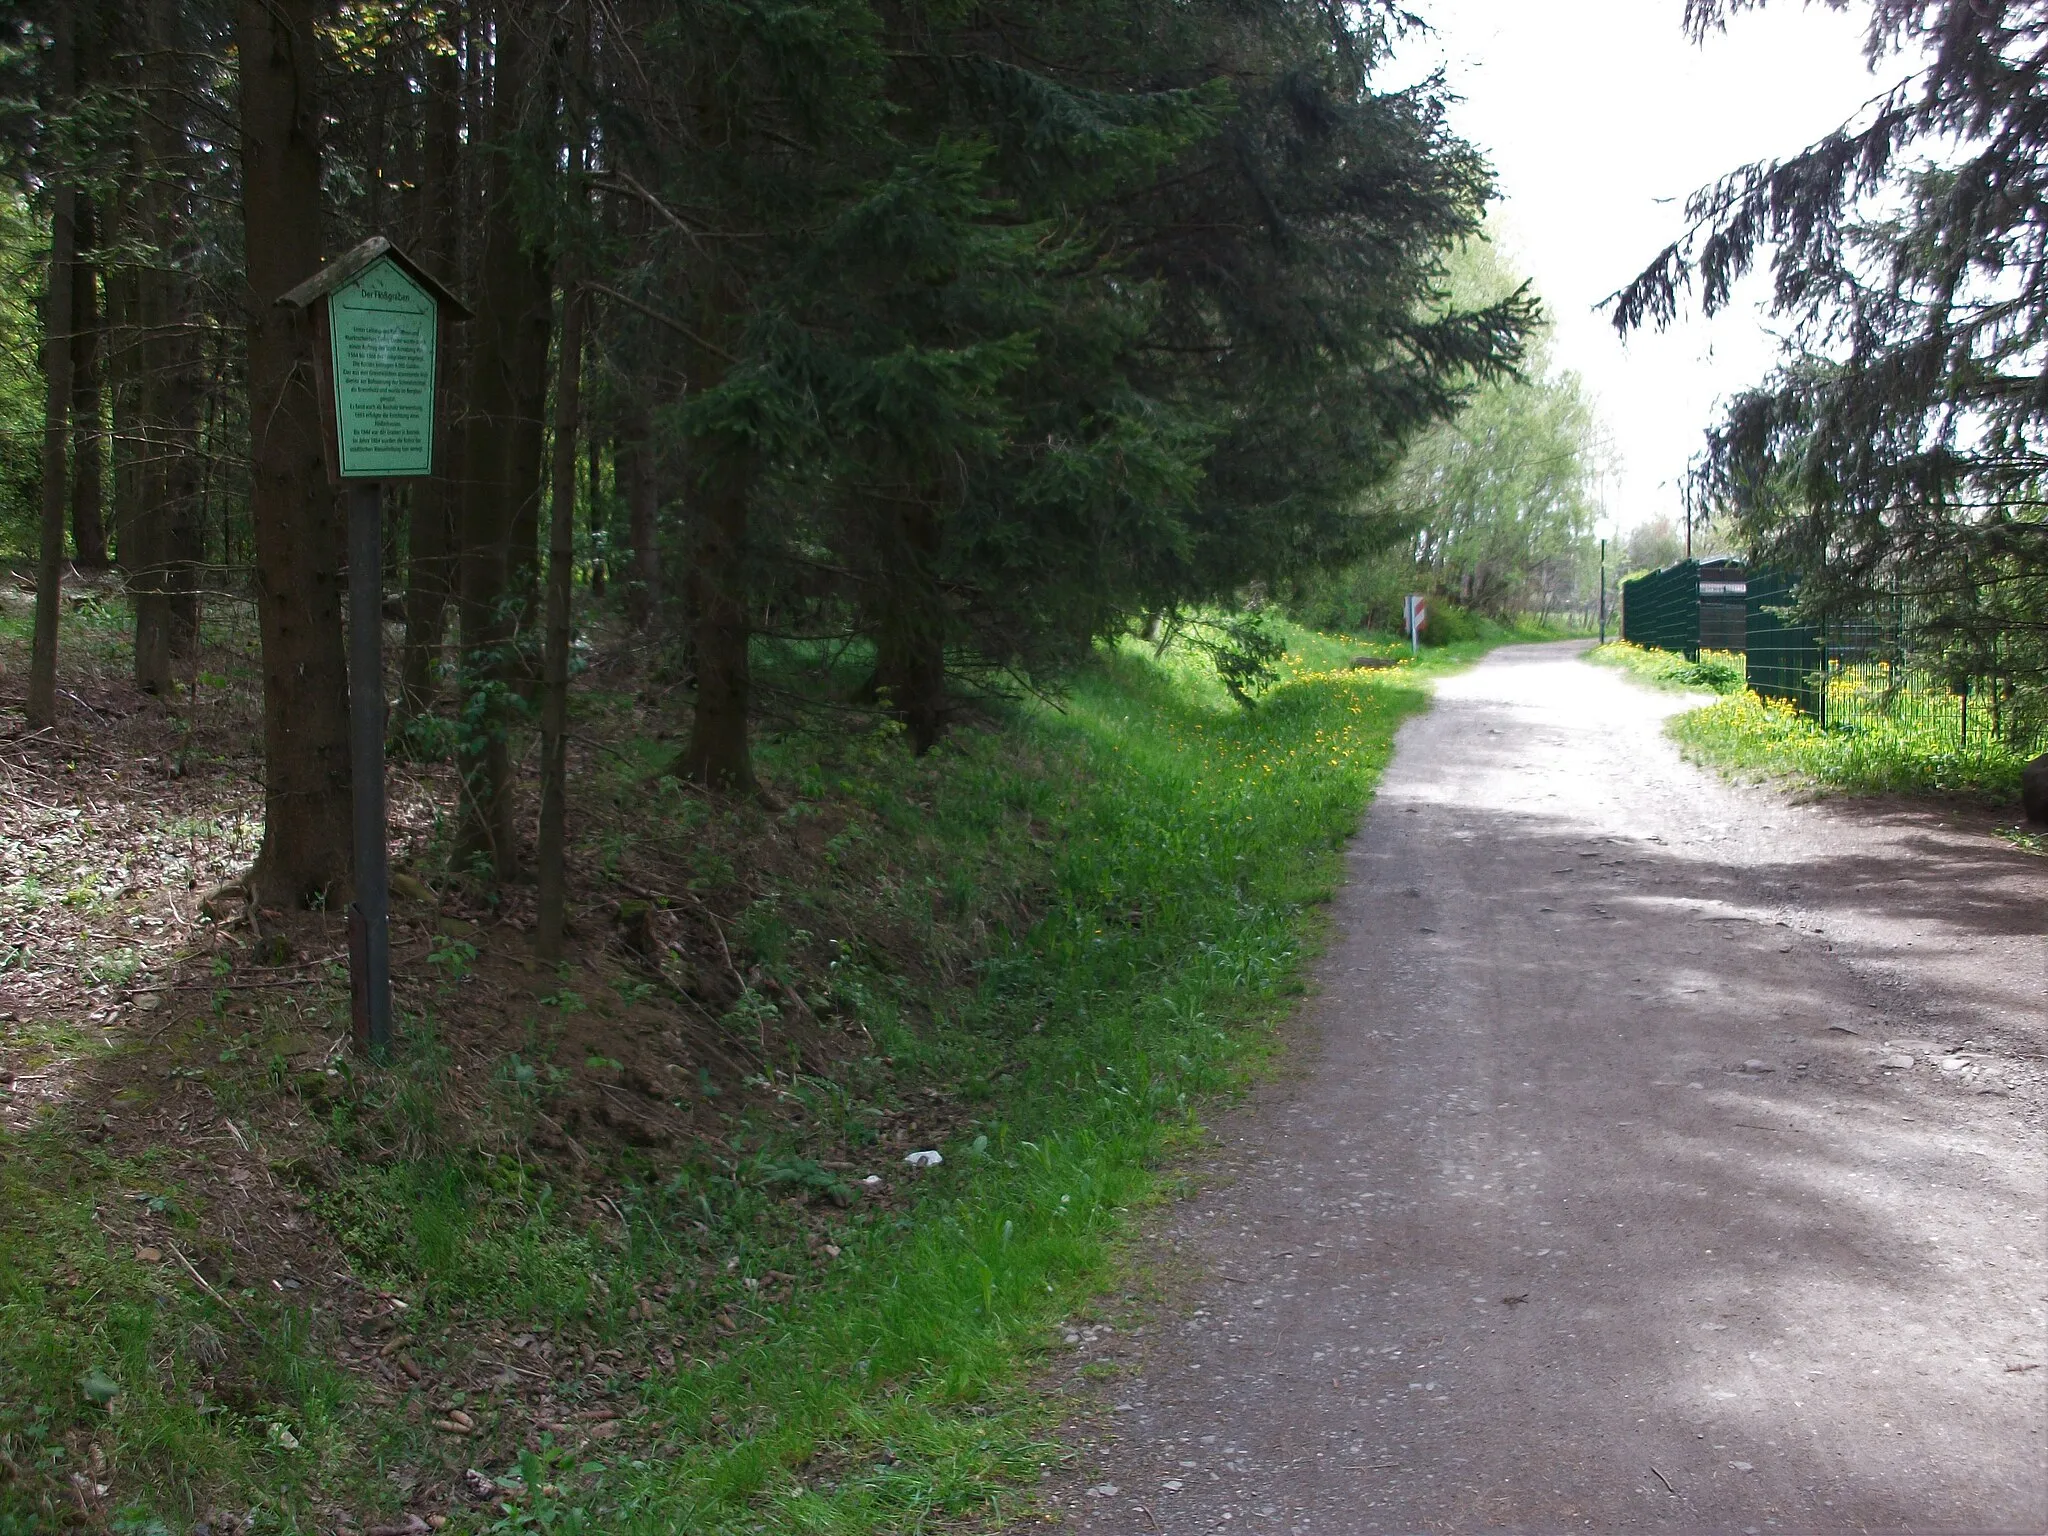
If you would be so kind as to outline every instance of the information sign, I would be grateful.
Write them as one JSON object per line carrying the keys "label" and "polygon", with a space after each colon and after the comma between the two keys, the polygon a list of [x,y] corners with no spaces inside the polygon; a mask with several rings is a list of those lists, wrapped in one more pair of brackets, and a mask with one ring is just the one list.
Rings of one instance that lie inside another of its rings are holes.
{"label": "information sign", "polygon": [[385,809],[385,701],[382,656],[383,483],[432,475],[439,325],[469,316],[459,300],[382,236],[372,236],[279,297],[278,302],[308,315],[318,340],[312,361],[322,413],[324,458],[332,481],[349,480],[347,530],[349,609],[348,643],[354,900],[349,908],[349,949],[353,1020],[358,1048],[376,1057],[389,1049],[388,824]]}
{"label": "information sign", "polygon": [[384,479],[428,476],[432,470],[439,315],[436,297],[388,256],[381,256],[329,294],[327,324],[330,340],[338,475],[345,479]]}

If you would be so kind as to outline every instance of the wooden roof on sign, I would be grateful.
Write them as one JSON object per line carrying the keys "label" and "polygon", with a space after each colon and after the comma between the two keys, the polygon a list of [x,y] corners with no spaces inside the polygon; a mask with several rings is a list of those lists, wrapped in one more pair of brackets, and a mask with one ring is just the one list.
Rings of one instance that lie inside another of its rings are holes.
{"label": "wooden roof on sign", "polygon": [[277,303],[306,309],[355,277],[379,259],[387,257],[431,295],[440,306],[458,320],[472,319],[472,311],[453,293],[383,235],[370,237],[325,265],[315,274],[280,296]]}

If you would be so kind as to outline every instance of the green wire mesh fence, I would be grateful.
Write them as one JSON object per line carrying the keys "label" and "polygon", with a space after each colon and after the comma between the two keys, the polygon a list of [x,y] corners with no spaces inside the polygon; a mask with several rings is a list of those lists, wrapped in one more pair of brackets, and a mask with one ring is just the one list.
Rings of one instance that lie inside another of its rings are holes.
{"label": "green wire mesh fence", "polygon": [[1817,627],[1793,622],[1782,613],[1794,600],[1794,581],[1778,572],[1761,571],[1750,574],[1745,595],[1745,641],[1748,687],[1764,697],[1786,700],[1805,713],[1819,716],[1824,708],[1822,678],[1825,653]]}
{"label": "green wire mesh fence", "polygon": [[1914,737],[1966,751],[1973,747],[1998,747],[2024,754],[2048,749],[2048,725],[2035,698],[2001,662],[1996,648],[1964,665],[1916,647],[1907,604],[1899,601],[1821,626],[1790,619],[1796,583],[1781,572],[1757,571],[1747,579],[1744,647],[1748,688],[1762,696],[1787,701],[1829,730]]}
{"label": "green wire mesh fence", "polygon": [[1727,557],[1702,560],[1688,559],[1622,582],[1622,639],[1641,647],[1677,651],[1695,660],[1701,650],[1741,651],[1744,647],[1745,613],[1745,584],[1742,563]]}
{"label": "green wire mesh fence", "polygon": [[1623,582],[1621,637],[1630,644],[1697,657],[1702,649],[1745,653],[1747,686],[1762,697],[1785,700],[1829,730],[1911,738],[1946,749],[1994,749],[2025,753],[2048,750],[2048,712],[2037,687],[2028,687],[2004,664],[1997,645],[1963,656],[1931,653],[1920,641],[1910,606],[1901,599],[1821,625],[1795,620],[1796,581],[1781,571],[1746,572],[1738,561],[1723,559],[1682,561]]}

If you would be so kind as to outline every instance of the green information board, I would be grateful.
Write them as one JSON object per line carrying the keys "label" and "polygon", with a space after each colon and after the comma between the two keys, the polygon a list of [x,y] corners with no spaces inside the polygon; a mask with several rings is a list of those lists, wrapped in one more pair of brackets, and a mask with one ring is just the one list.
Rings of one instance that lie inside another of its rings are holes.
{"label": "green information board", "polygon": [[380,257],[330,293],[328,310],[338,466],[341,478],[376,479],[428,476],[432,470],[438,325],[437,298],[388,257]]}

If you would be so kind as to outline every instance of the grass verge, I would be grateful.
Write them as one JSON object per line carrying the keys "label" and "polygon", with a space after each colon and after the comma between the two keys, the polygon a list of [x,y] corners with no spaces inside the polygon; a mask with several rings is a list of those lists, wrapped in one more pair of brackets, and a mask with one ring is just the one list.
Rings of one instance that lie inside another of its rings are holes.
{"label": "grass verge", "polygon": [[[773,813],[648,790],[637,764],[666,750],[650,737],[614,750],[621,820],[588,833],[581,863],[620,883],[661,853],[670,896],[611,903],[620,932],[557,975],[493,954],[488,924],[423,920],[405,1055],[387,1072],[305,1064],[293,1036],[334,1031],[346,1004],[324,960],[276,983],[222,979],[198,1017],[125,1031],[98,1017],[9,1026],[10,1088],[62,1071],[69,1086],[0,1143],[0,1530],[410,1531],[421,1518],[457,1532],[886,1532],[998,1525],[1024,1505],[1044,1455],[1049,1408],[1019,1385],[1102,1281],[1124,1213],[1157,1194],[1150,1168],[1198,1131],[1198,1107],[1254,1070],[1299,982],[1340,857],[1405,717],[1426,705],[1426,676],[1486,648],[1454,645],[1388,669],[1349,670],[1357,644],[1288,630],[1287,679],[1251,711],[1230,702],[1203,658],[1129,644],[1108,654],[1062,704],[961,733],[918,763],[883,734],[778,732],[763,743],[762,770],[791,800]],[[697,911],[702,942],[647,944]],[[478,994],[495,959],[517,984]],[[774,849],[805,849],[809,862],[777,872]]]}
{"label": "grass verge", "polygon": [[1740,652],[1702,651],[1697,659],[1689,659],[1681,653],[1642,647],[1618,640],[1596,647],[1587,653],[1590,660],[1623,669],[1642,683],[1674,691],[1739,694],[1745,686],[1745,658]]}
{"label": "grass verge", "polygon": [[[1964,746],[1952,720],[1927,712],[1892,714],[1877,708],[1861,709],[1846,722],[1825,727],[1786,701],[1764,698],[1745,688],[1745,658],[1739,653],[1704,651],[1696,661],[1672,652],[1614,642],[1589,652],[1590,659],[1621,668],[1652,686],[1689,692],[1708,691],[1725,695],[1720,701],[1676,717],[1667,729],[1693,759],[1726,771],[1802,782],[1858,794],[1891,793],[1965,797],[2003,805],[2017,800],[2022,769],[2030,755],[1981,732]],[[2015,846],[2028,846],[2021,833]]]}
{"label": "grass verge", "polygon": [[2016,803],[2026,756],[1999,742],[1974,739],[1964,748],[1949,734],[1875,716],[1852,727],[1825,728],[1787,703],[1745,692],[1675,719],[1668,728],[1675,739],[1695,759],[1726,770],[1800,781],[1855,793],[1894,793],[1965,797],[2001,805]]}

